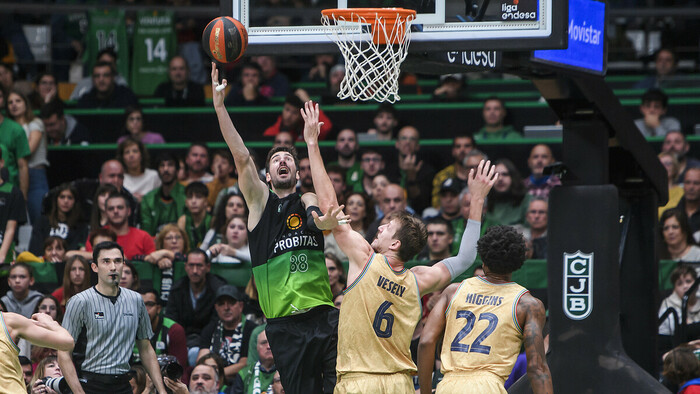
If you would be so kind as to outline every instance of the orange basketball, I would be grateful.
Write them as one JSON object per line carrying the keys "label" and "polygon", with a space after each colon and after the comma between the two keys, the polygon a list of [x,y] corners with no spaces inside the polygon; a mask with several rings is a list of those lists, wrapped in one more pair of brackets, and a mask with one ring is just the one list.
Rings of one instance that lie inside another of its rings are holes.
{"label": "orange basketball", "polygon": [[248,40],[248,35],[246,29],[241,22],[231,17],[218,17],[209,22],[203,32],[202,41],[203,48],[210,58],[219,63],[227,63],[234,62],[241,58],[247,48]]}

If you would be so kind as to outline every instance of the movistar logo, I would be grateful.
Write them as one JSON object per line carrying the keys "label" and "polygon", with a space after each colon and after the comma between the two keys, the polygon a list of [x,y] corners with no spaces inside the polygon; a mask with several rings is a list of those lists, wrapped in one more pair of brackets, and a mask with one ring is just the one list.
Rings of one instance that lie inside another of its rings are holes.
{"label": "movistar logo", "polygon": [[592,311],[593,305],[593,271],[594,253],[586,254],[579,250],[573,254],[563,253],[564,270],[563,285],[563,307],[565,315],[572,320],[582,320],[588,317]]}
{"label": "movistar logo", "polygon": [[568,36],[570,41],[576,41],[588,44],[594,45],[598,45],[602,34],[602,30],[596,29],[591,25],[587,25],[586,21],[583,21],[582,24],[576,25],[574,19],[570,20]]}

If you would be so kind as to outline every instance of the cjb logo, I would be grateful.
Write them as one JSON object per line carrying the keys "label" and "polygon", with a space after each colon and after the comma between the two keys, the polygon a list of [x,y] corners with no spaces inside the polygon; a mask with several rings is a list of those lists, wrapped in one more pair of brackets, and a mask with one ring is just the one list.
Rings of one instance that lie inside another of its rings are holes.
{"label": "cjb logo", "polygon": [[586,254],[579,250],[573,254],[563,253],[564,272],[563,283],[563,302],[564,312],[567,317],[573,320],[583,320],[589,316],[593,307],[593,271],[594,253]]}

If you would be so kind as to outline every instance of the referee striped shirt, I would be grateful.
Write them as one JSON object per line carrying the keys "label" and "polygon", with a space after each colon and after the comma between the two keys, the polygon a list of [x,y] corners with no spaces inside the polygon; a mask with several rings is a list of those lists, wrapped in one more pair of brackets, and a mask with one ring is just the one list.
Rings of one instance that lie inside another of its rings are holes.
{"label": "referee striped shirt", "polygon": [[152,335],[151,324],[141,294],[121,287],[116,297],[109,297],[99,293],[94,286],[76,295],[69,300],[63,320],[63,326],[75,339],[77,349],[80,345],[78,341],[85,340],[85,358],[82,364],[83,371],[101,374],[119,375],[127,373],[130,369],[129,360],[136,340],[143,339],[149,339]]}

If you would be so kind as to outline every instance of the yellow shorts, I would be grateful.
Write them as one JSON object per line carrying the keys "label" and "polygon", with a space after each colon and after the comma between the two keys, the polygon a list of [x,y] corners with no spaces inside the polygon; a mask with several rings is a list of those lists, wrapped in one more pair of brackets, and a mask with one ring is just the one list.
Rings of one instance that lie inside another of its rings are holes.
{"label": "yellow shorts", "polygon": [[406,373],[384,374],[356,373],[349,373],[338,377],[334,392],[334,394],[407,394],[411,394],[415,393],[412,377]]}
{"label": "yellow shorts", "polygon": [[504,387],[504,381],[490,373],[476,373],[447,373],[437,387],[436,392],[438,394],[495,394],[497,393],[508,394]]}

